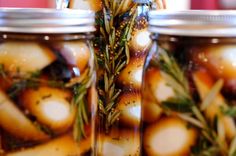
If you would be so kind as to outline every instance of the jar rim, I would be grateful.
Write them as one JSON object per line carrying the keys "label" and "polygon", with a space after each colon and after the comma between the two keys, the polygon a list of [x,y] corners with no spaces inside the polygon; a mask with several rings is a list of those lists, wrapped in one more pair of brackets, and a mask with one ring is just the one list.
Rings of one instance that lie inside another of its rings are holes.
{"label": "jar rim", "polygon": [[213,10],[215,11],[209,10],[196,10],[176,11],[161,10],[159,11],[153,11],[149,12],[149,30],[153,33],[172,35],[191,36],[199,36],[207,37],[205,36],[214,37],[232,37],[236,36],[236,11],[230,10]]}
{"label": "jar rim", "polygon": [[87,10],[65,9],[61,10],[55,9],[30,8],[29,8],[0,8],[0,32],[26,33],[49,33],[53,34],[62,33],[80,33],[91,32],[95,31],[95,13],[91,11]]}

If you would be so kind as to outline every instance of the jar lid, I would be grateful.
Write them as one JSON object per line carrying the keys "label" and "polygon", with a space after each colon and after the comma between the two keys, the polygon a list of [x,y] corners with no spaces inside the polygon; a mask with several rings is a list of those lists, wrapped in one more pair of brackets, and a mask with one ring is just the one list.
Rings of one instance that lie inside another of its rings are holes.
{"label": "jar lid", "polygon": [[214,37],[225,37],[236,36],[236,11],[216,11],[200,10],[178,11],[174,12],[163,10],[164,11],[158,10],[160,11],[151,11],[149,14],[149,30],[154,33],[170,35],[193,36]]}
{"label": "jar lid", "polygon": [[95,16],[94,12],[90,11],[80,10],[72,10],[68,9],[60,10],[52,9],[48,9],[18,8],[2,8],[0,11],[0,32],[24,33],[48,33],[52,34],[63,33],[78,33],[91,32],[95,31],[94,22],[95,24]]}

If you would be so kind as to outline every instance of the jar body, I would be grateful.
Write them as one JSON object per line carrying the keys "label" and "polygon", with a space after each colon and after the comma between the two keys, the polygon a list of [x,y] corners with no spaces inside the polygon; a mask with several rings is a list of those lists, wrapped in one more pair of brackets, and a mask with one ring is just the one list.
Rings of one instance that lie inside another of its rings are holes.
{"label": "jar body", "polygon": [[235,65],[236,59],[235,54],[235,38],[219,37],[202,37],[158,35],[153,34],[154,43],[146,60],[145,69],[143,77],[142,100],[142,154],[145,155],[202,155],[205,151],[211,155],[229,155],[233,150],[232,145],[236,134],[235,113],[233,113],[235,98]]}
{"label": "jar body", "polygon": [[93,49],[90,42],[91,34],[43,34],[1,33],[0,56],[0,99],[1,103],[0,114],[0,155],[49,155],[85,155],[89,154],[93,151],[94,127],[94,117],[96,113],[97,101],[96,102],[95,75]]}
{"label": "jar body", "polygon": [[[102,156],[112,155],[123,156],[130,155],[135,156],[140,154],[140,134],[141,104],[141,84],[144,61],[149,48],[150,48],[151,42],[147,28],[147,13],[150,8],[150,4],[138,4],[131,9],[136,11],[134,12],[128,11],[124,14],[116,15],[115,19],[110,21],[114,21],[114,37],[112,33],[108,33],[109,38],[114,38],[114,44],[111,42],[107,42],[106,38],[102,38],[102,44],[98,43],[100,51],[96,52],[99,59],[98,84],[99,102],[99,113],[97,127],[97,143],[96,148],[97,155]],[[106,47],[110,47],[106,54],[104,48]],[[128,40],[124,42],[121,40]],[[106,60],[108,56],[110,59]]]}

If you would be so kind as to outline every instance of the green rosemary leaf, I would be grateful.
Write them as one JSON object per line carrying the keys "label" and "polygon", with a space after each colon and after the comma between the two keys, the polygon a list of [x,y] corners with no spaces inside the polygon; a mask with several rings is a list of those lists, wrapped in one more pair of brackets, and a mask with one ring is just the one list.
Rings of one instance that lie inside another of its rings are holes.
{"label": "green rosemary leaf", "polygon": [[117,66],[115,74],[116,72],[116,74],[120,72],[122,68],[123,70],[124,66],[125,68],[126,62],[122,62],[119,66]]}
{"label": "green rosemary leaf", "polygon": [[111,99],[114,93],[115,89],[115,85],[114,84],[112,85],[111,86],[109,90],[109,94],[107,95],[109,95],[109,99]]}
{"label": "green rosemary leaf", "polygon": [[16,83],[14,83],[7,91],[7,92],[10,98],[11,97],[12,98],[18,95],[19,92],[26,88],[26,84],[25,81],[21,81],[23,82],[18,83],[20,82]]}
{"label": "green rosemary leaf", "polygon": [[114,80],[115,77],[116,76],[112,75],[109,80],[109,86],[110,86],[114,85],[115,87]]}
{"label": "green rosemary leaf", "polygon": [[116,102],[112,101],[108,103],[105,109],[107,111],[105,112],[110,112],[115,104],[115,103]]}
{"label": "green rosemary leaf", "polygon": [[[110,72],[114,73],[115,68],[116,64],[113,56],[110,61],[111,61],[111,65],[112,71]],[[111,78],[115,76],[113,75],[112,73]]]}
{"label": "green rosemary leaf", "polygon": [[200,111],[196,106],[193,106],[192,109],[193,114],[197,117],[197,119],[201,121],[204,125],[205,127],[207,124],[207,123],[204,117]]}
{"label": "green rosemary leaf", "polygon": [[103,9],[104,15],[104,19],[105,29],[108,34],[110,33],[110,27],[109,18],[105,8]]}
{"label": "green rosemary leaf", "polygon": [[114,27],[111,27],[111,35],[109,35],[109,43],[111,48],[114,49],[115,39],[115,33],[116,31]]}
{"label": "green rosemary leaf", "polygon": [[111,73],[109,66],[105,61],[105,65],[104,63],[106,71],[109,73]]}
{"label": "green rosemary leaf", "polygon": [[111,117],[110,122],[111,126],[116,120],[117,122],[117,120],[119,117],[121,112],[116,110],[116,111],[112,113],[112,117]]}
{"label": "green rosemary leaf", "polygon": [[82,93],[79,94],[81,95],[75,95],[74,98],[75,103],[73,103],[73,105],[76,109],[77,107],[76,120],[74,125],[73,132],[74,138],[78,141],[82,139],[84,137],[86,137],[84,130],[84,126],[87,122],[88,124],[88,115],[86,110],[85,109],[85,105],[86,105],[85,101],[84,97],[85,99],[85,95],[86,93],[84,92]]}
{"label": "green rosemary leaf", "polygon": [[163,107],[169,109],[173,111],[180,112],[191,112],[193,104],[192,103],[189,99],[181,98],[171,98],[167,100],[161,103],[163,104],[161,105],[165,106]]}
{"label": "green rosemary leaf", "polygon": [[81,133],[78,125],[80,124],[79,121],[78,117],[76,117],[75,122],[73,126],[73,136],[78,142],[81,138],[82,134]]}
{"label": "green rosemary leaf", "polygon": [[98,102],[99,106],[99,110],[104,114],[106,114],[107,113],[104,107],[104,105],[102,101],[103,100],[99,100],[99,104]]}
{"label": "green rosemary leaf", "polygon": [[137,16],[137,14],[134,14],[131,20],[129,28],[127,34],[127,41],[129,41],[130,40],[132,35],[131,34],[133,33],[131,33],[134,26],[135,20]]}
{"label": "green rosemary leaf", "polygon": [[122,90],[118,90],[113,96],[111,99],[111,101],[114,101],[116,99],[118,99],[116,98],[120,95],[121,91]]}
{"label": "green rosemary leaf", "polygon": [[204,126],[201,122],[194,118],[190,115],[185,113],[180,113],[178,114],[177,115],[177,116],[186,121],[197,127],[202,128],[200,129],[204,128]]}
{"label": "green rosemary leaf", "polygon": [[212,136],[210,135],[212,134],[208,134],[210,133],[206,130],[204,128],[201,132],[201,133],[208,141],[214,145],[215,144],[217,143],[215,141],[217,140],[213,140]]}
{"label": "green rosemary leaf", "polygon": [[221,121],[218,117],[217,124],[217,141],[220,146],[222,152],[223,150],[225,154],[226,153],[228,152],[227,143],[225,139],[226,136],[225,131],[226,131],[223,123],[222,120]]}
{"label": "green rosemary leaf", "polygon": [[30,78],[26,79],[28,78],[21,78],[21,80],[14,82],[11,86],[7,91],[7,92],[9,96],[9,97],[13,98],[18,95],[21,91],[27,88],[31,88],[35,89],[38,88],[40,81],[38,80],[30,80]]}
{"label": "green rosemary leaf", "polygon": [[114,23],[114,19],[113,12],[111,12],[110,15],[109,24],[111,29],[114,28],[113,23]]}
{"label": "green rosemary leaf", "polygon": [[126,27],[122,36],[121,35],[120,44],[122,47],[125,46],[126,42],[128,41],[127,38],[128,33],[129,29],[129,28],[127,25]]}
{"label": "green rosemary leaf", "polygon": [[226,116],[236,117],[236,106],[230,106],[226,107],[220,107],[221,110],[223,114],[228,115]]}
{"label": "green rosemary leaf", "polygon": [[118,6],[117,10],[113,10],[115,11],[114,15],[116,16],[121,13],[121,10],[124,5],[125,0],[122,0],[120,4],[117,4]]}
{"label": "green rosemary leaf", "polygon": [[[76,113],[76,119],[73,128],[73,135],[76,140],[79,141],[83,138],[86,137],[85,129],[85,125],[89,123],[89,115],[87,99],[86,95],[88,94],[88,89],[92,86],[95,79],[94,66],[94,64],[90,62],[90,66],[84,74],[85,75],[81,75],[77,81],[78,82],[75,82],[73,86],[67,86],[73,88],[73,93],[72,106],[77,110]],[[93,53],[93,50],[90,46],[90,48]]]}
{"label": "green rosemary leaf", "polygon": [[[112,27],[112,32],[111,36],[112,42],[111,43],[111,47],[114,48],[115,40],[115,34],[116,30],[115,27]],[[112,17],[112,19],[113,19],[113,18]]]}
{"label": "green rosemary leaf", "polygon": [[171,76],[181,85],[182,85],[183,90],[188,93],[189,92],[189,88],[188,81],[186,79],[184,74],[173,57],[168,54],[164,49],[159,48],[159,65],[161,69]]}
{"label": "green rosemary leaf", "polygon": [[87,113],[88,114],[87,110],[89,109],[85,107],[87,107],[86,101],[85,103],[84,98],[80,104],[82,106],[80,107],[81,111],[82,119],[84,120],[85,124],[88,124],[89,120],[88,117]]}
{"label": "green rosemary leaf", "polygon": [[[111,1],[112,5],[112,10],[115,11],[116,11],[117,3],[116,1]],[[119,5],[118,4],[118,6],[119,6]]]}
{"label": "green rosemary leaf", "polygon": [[116,55],[115,54],[114,60],[116,61],[121,55],[124,49],[124,47],[121,47]]}
{"label": "green rosemary leaf", "polygon": [[126,64],[128,64],[130,60],[130,55],[129,48],[128,44],[125,44],[125,50],[127,61],[126,59]]}
{"label": "green rosemary leaf", "polygon": [[221,79],[217,81],[211,89],[209,93],[207,95],[203,100],[201,106],[201,110],[204,111],[212,102],[215,98],[218,93],[219,93],[223,86],[223,80]]}
{"label": "green rosemary leaf", "polygon": [[109,82],[107,73],[105,71],[104,76],[104,88],[105,92],[108,92],[109,90]]}
{"label": "green rosemary leaf", "polygon": [[[109,38],[109,43],[112,48],[114,47],[114,42],[115,42],[112,35],[110,35]],[[112,33],[113,35],[113,31],[112,29]]]}
{"label": "green rosemary leaf", "polygon": [[108,126],[109,128],[112,124],[111,123],[113,112],[109,111],[108,110],[109,113],[107,117],[108,119]]}
{"label": "green rosemary leaf", "polygon": [[105,31],[101,26],[100,28],[100,32],[105,39],[106,37]]}
{"label": "green rosemary leaf", "polygon": [[216,122],[217,130],[218,139],[222,141],[220,142],[223,142],[225,138],[225,130],[224,126],[222,122],[219,118],[215,118],[218,120],[216,120],[217,124]]}
{"label": "green rosemary leaf", "polygon": [[105,57],[108,62],[110,60],[110,56],[109,49],[108,45],[106,45],[106,51],[105,49],[106,55],[105,56],[107,57]]}
{"label": "green rosemary leaf", "polygon": [[174,90],[177,95],[181,97],[188,98],[189,98],[189,95],[187,91],[186,93],[186,91],[180,83],[170,75],[165,72],[161,72],[163,71],[160,72],[162,77],[165,79],[169,86],[171,86]]}
{"label": "green rosemary leaf", "polygon": [[38,130],[39,128],[39,130],[44,132],[52,137],[55,136],[55,132],[54,132],[48,127],[44,125],[37,122],[34,122],[34,126],[35,125]]}
{"label": "green rosemary leaf", "polygon": [[105,24],[104,23],[103,19],[102,18],[102,11],[98,11],[96,14],[95,22],[96,24],[95,25],[97,26]]}
{"label": "green rosemary leaf", "polygon": [[236,156],[236,135],[231,142],[229,149],[229,156]]}
{"label": "green rosemary leaf", "polygon": [[77,120],[78,118],[78,126],[77,124],[79,132],[78,133],[77,139],[78,141],[82,139],[83,137],[87,137],[86,136],[84,128],[84,123],[80,109],[80,107],[78,107]]}
{"label": "green rosemary leaf", "polygon": [[85,95],[86,94],[85,90],[86,90],[85,88],[84,91],[79,92],[77,95],[75,93],[74,97],[73,102],[72,102],[75,106],[78,105]]}

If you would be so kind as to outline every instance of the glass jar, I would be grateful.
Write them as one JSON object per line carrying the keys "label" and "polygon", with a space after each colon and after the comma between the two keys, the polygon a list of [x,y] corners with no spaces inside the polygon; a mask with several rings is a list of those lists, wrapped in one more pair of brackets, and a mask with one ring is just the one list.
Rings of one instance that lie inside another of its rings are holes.
{"label": "glass jar", "polygon": [[[144,61],[151,44],[150,34],[147,30],[147,13],[149,10],[151,4],[149,0],[132,0],[132,9],[126,10],[125,14],[116,6],[117,9],[111,8],[107,9],[107,14],[103,14],[105,19],[105,23],[110,20],[111,30],[107,29],[101,23],[100,28],[100,44],[97,43],[98,47],[97,56],[99,65],[98,78],[99,108],[97,130],[97,154],[100,156],[107,156],[111,155],[122,156],[127,156],[129,155],[134,156],[140,154],[140,134],[141,104],[141,84]],[[126,2],[122,1],[121,3],[127,7]],[[120,12],[114,15],[113,12]],[[107,40],[108,37],[112,40]],[[107,51],[104,49],[108,48]]]}
{"label": "glass jar", "polygon": [[0,155],[19,156],[23,155],[46,156],[64,156],[87,155],[92,154],[94,141],[94,119],[96,115],[97,101],[96,97],[94,61],[93,47],[91,45],[92,32],[95,31],[94,24],[94,13],[89,11],[69,10],[29,9],[1,9],[0,12],[0,103]]}
{"label": "glass jar", "polygon": [[153,45],[147,57],[145,65],[143,78],[142,99],[142,155],[153,156],[190,156],[210,155],[233,156],[236,152],[236,125],[235,121],[236,113],[235,99],[236,87],[236,45],[236,27],[235,23],[236,17],[236,12],[232,11],[190,11],[174,12],[161,11],[150,13],[150,25],[149,29],[152,34]]}

